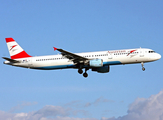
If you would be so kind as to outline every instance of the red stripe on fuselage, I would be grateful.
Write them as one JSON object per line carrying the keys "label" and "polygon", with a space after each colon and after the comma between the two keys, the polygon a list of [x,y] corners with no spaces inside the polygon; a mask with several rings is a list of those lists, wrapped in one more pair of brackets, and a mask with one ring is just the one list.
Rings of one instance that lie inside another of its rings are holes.
{"label": "red stripe on fuselage", "polygon": [[29,55],[24,51],[21,52],[15,55],[11,56],[11,59],[17,59],[22,58],[33,57]]}
{"label": "red stripe on fuselage", "polygon": [[5,38],[7,43],[9,42],[13,42],[16,41],[12,38]]}

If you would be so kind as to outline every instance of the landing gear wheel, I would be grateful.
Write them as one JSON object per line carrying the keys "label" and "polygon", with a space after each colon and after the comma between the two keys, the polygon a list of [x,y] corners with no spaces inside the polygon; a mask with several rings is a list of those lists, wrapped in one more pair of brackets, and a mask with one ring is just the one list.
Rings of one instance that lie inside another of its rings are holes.
{"label": "landing gear wheel", "polygon": [[83,75],[85,78],[88,77],[88,74],[85,72]]}
{"label": "landing gear wheel", "polygon": [[81,74],[83,73],[83,70],[82,69],[78,69],[78,73]]}
{"label": "landing gear wheel", "polygon": [[145,71],[145,68],[143,66],[142,70]]}
{"label": "landing gear wheel", "polygon": [[145,63],[141,62],[143,72],[144,70],[145,72],[144,64]]}

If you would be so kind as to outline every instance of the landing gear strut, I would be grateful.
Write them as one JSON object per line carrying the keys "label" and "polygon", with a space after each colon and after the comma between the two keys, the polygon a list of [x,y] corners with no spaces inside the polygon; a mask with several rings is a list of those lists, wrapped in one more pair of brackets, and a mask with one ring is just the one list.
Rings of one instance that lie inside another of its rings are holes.
{"label": "landing gear strut", "polygon": [[83,75],[85,78],[88,77],[87,70],[89,70],[89,68],[85,68],[85,70],[84,74],[82,68],[83,70],[83,64],[78,64],[78,73],[81,74],[83,73]]}
{"label": "landing gear strut", "polygon": [[79,64],[79,66],[78,73],[81,74],[83,73],[83,69],[82,71],[83,65]]}
{"label": "landing gear strut", "polygon": [[85,78],[88,77],[88,73],[87,75],[86,71],[90,69],[86,68],[85,67],[85,73],[84,71],[83,75]]}
{"label": "landing gear strut", "polygon": [[144,64],[145,63],[141,62],[143,72],[144,70],[145,72]]}

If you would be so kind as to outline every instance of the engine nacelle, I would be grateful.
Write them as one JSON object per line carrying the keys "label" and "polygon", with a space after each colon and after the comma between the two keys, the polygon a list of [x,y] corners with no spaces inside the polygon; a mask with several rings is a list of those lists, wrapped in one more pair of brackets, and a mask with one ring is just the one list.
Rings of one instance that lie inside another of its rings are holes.
{"label": "engine nacelle", "polygon": [[92,71],[97,71],[99,73],[106,73],[110,71],[110,66],[104,66],[102,67],[96,68],[92,68]]}
{"label": "engine nacelle", "polygon": [[103,60],[101,59],[92,59],[94,60],[90,60],[89,63],[90,67],[102,67],[103,65]]}

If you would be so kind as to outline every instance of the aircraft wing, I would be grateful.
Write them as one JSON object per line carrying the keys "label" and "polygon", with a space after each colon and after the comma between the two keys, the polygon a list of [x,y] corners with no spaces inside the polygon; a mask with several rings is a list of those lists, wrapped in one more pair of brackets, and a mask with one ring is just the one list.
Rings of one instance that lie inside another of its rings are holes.
{"label": "aircraft wing", "polygon": [[20,63],[20,61],[14,60],[9,58],[3,57],[2,58],[13,63]]}
{"label": "aircraft wing", "polygon": [[59,49],[54,47],[54,50],[59,50],[57,51],[61,52],[62,55],[67,58],[71,60],[76,63],[80,63],[84,61],[89,60],[89,59],[76,54],[66,51],[62,49]]}

